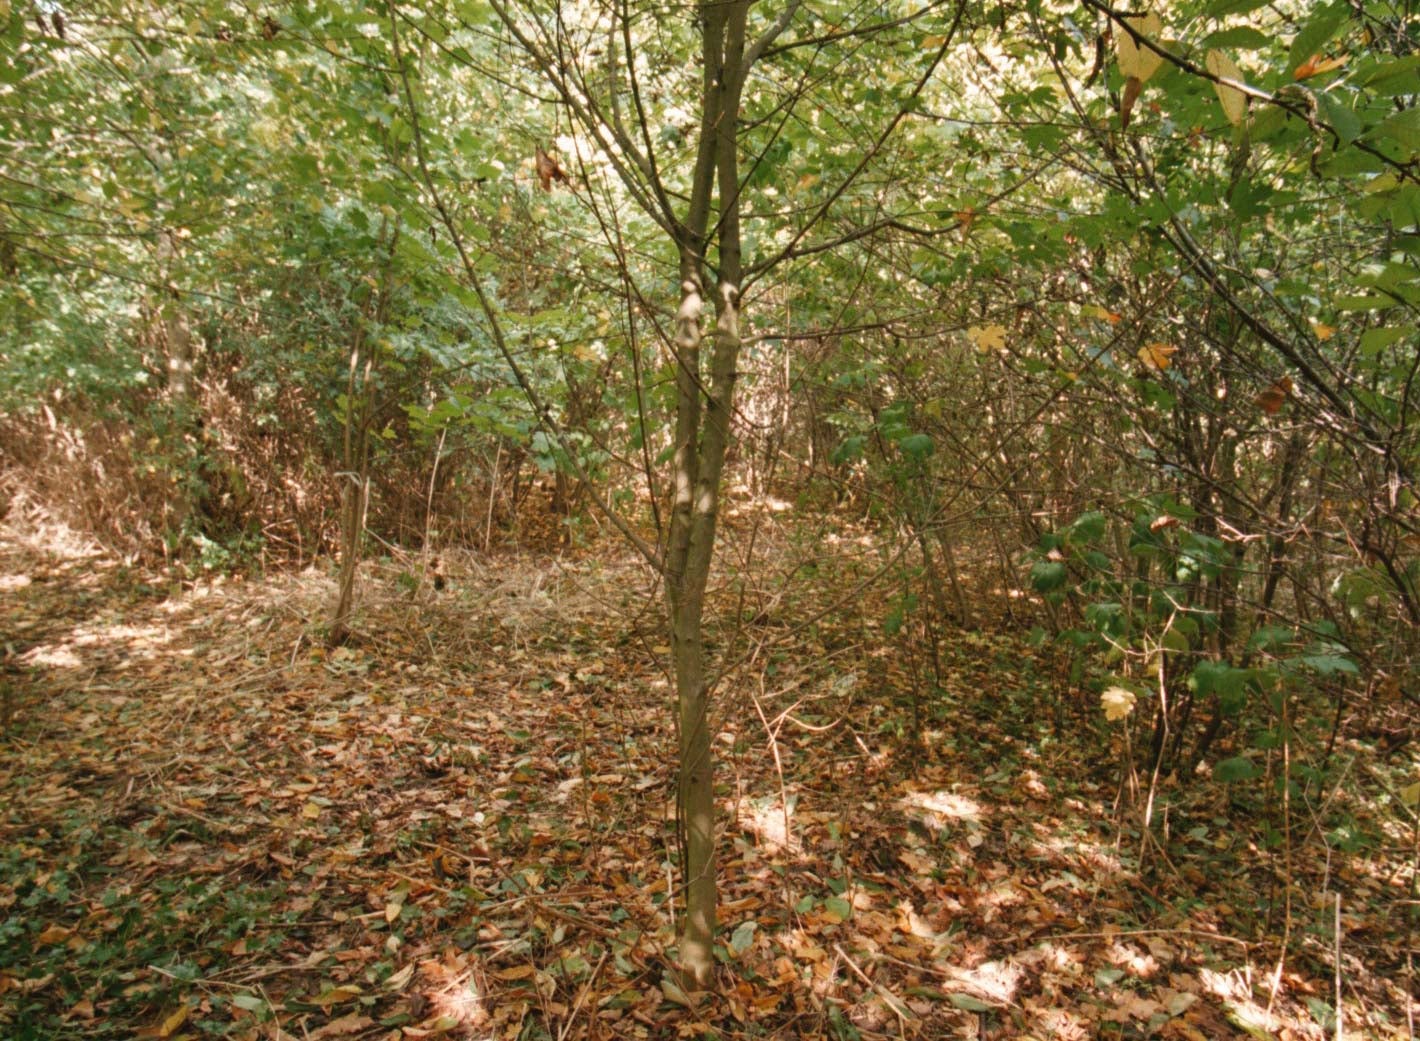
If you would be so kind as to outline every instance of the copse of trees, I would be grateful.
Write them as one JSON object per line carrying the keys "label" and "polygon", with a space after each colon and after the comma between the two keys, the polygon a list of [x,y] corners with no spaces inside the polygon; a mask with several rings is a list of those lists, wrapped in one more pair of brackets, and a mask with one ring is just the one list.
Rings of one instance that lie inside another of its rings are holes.
{"label": "copse of trees", "polygon": [[1415,19],[1401,5],[1193,3],[1129,12],[1106,4],[822,3],[336,4],[313,0],[257,16],[241,5],[8,5],[0,51],[1,426],[9,499],[44,504],[120,552],[190,569],[339,556],[341,592],[327,625],[336,642],[355,624],[355,573],[371,531],[391,545],[478,544],[514,517],[529,473],[548,474],[559,510],[598,518],[661,576],[678,704],[681,865],[688,903],[681,962],[690,985],[709,984],[715,927],[714,786],[708,723],[718,664],[705,646],[706,597],[727,471],[799,500],[868,517],[893,549],[891,633],[933,649],[959,626],[1014,624],[1057,666],[1061,724],[1082,708],[1148,719],[1135,753],[1153,802],[1161,775],[1251,778],[1280,747],[1290,771],[1322,771],[1357,691],[1412,703],[1420,574],[1417,570],[1415,379],[1420,337],[1420,132]]}

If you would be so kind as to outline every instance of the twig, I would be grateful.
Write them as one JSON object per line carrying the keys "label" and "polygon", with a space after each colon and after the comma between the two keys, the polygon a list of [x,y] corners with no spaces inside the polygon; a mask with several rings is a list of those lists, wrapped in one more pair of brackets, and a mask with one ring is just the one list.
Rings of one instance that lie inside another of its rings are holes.
{"label": "twig", "polygon": [[1164,935],[1174,935],[1195,936],[1234,944],[1248,950],[1250,945],[1246,940],[1201,930],[1170,928],[1146,928],[1130,930],[1118,930],[1107,932],[1077,932],[1045,935],[1036,938],[1040,941],[1079,939],[1102,939],[1126,936]]}
{"label": "twig", "polygon": [[604,952],[590,975],[584,984],[565,1023],[560,1026],[558,1032],[558,1041],[565,1041],[581,1007],[595,982],[608,956],[608,952]]}
{"label": "twig", "polygon": [[1341,895],[1338,891],[1335,896],[1334,929],[1334,943],[1335,1041],[1344,1041],[1343,1027],[1341,945],[1342,928],[1341,905]]}
{"label": "twig", "polygon": [[916,1016],[900,999],[885,987],[877,983],[867,976],[863,971],[843,949],[840,945],[834,944],[834,950],[863,982],[879,995],[888,1006],[899,1018],[903,1022],[915,1020]]}

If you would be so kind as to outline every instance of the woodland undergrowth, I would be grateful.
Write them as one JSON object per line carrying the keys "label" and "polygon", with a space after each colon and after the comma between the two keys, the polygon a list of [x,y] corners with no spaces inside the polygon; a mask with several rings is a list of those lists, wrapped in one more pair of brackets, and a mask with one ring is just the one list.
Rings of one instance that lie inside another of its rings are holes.
{"label": "woodland undergrowth", "polygon": [[1378,843],[1355,853],[1325,842],[1297,815],[1290,877],[1262,819],[1262,795],[1186,778],[1159,785],[1145,830],[1144,785],[1125,766],[1124,729],[1103,719],[1093,698],[1058,690],[1048,662],[1007,627],[939,633],[940,688],[922,692],[921,651],[884,632],[870,576],[881,557],[869,539],[813,537],[810,555],[788,529],[767,531],[748,555],[749,521],[732,517],[712,637],[723,676],[717,696],[722,888],[719,993],[697,1002],[675,986],[674,737],[660,613],[644,608],[654,583],[633,561],[576,551],[445,554],[438,589],[412,559],[377,561],[366,573],[354,641],[327,652],[317,627],[333,586],[326,570],[181,582],[119,563],[50,527],[11,524],[0,541],[5,718],[0,765],[0,1032],[7,1038],[647,1037],[1332,1038],[1339,983],[1347,1036],[1407,1037],[1406,914],[1413,851],[1391,808],[1359,803],[1344,808]]}

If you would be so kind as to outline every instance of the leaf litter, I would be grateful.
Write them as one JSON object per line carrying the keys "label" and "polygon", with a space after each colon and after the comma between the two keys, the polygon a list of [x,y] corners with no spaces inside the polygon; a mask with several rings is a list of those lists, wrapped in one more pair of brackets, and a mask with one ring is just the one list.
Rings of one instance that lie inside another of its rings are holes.
{"label": "leaf litter", "polygon": [[[174,586],[77,547],[43,547],[11,529],[0,544],[6,676],[14,709],[0,759],[4,872],[0,876],[0,1033],[17,1037],[269,1038],[952,1037],[1324,1038],[1332,991],[1324,960],[1293,959],[1280,997],[1269,1005],[1268,953],[1245,927],[1256,866],[1237,848],[1140,872],[1113,809],[1113,778],[1038,727],[1029,698],[995,696],[1004,686],[1028,687],[1028,652],[1013,638],[962,632],[944,665],[950,687],[917,747],[902,734],[897,696],[912,683],[861,598],[808,629],[723,627],[720,652],[738,662],[720,692],[722,990],[709,1001],[675,986],[673,755],[659,618],[641,607],[653,583],[633,563],[528,554],[446,560],[449,589],[411,592],[394,567],[368,567],[356,641],[327,653],[312,626],[330,603],[331,580],[315,572]],[[1374,1036],[1402,1036],[1400,984],[1371,969],[1356,947],[1346,966],[1351,995]],[[722,618],[743,614],[744,582],[721,588]],[[873,562],[845,558],[828,583],[841,589]],[[1384,943],[1356,904],[1355,933]]]}

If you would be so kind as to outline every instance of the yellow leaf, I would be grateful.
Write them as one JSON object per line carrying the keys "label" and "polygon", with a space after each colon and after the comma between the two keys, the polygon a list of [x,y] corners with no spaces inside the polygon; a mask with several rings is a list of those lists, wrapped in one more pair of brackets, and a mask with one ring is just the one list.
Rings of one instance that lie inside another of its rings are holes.
{"label": "yellow leaf", "polygon": [[1330,339],[1336,332],[1336,328],[1313,320],[1310,324],[1315,335],[1318,340],[1323,341]]}
{"label": "yellow leaf", "polygon": [[398,901],[391,901],[386,904],[384,908],[384,914],[387,924],[393,924],[398,918],[401,912],[403,904],[402,900]]}
{"label": "yellow leaf", "polygon": [[[1119,69],[1125,77],[1139,80],[1141,85],[1152,77],[1163,63],[1163,56],[1148,47],[1138,44],[1128,30],[1121,25],[1115,33]],[[1128,15],[1119,19],[1141,36],[1156,44],[1160,42],[1162,24],[1157,14],[1152,12],[1142,15]]]}
{"label": "yellow leaf", "polygon": [[1119,721],[1128,717],[1133,710],[1138,696],[1133,692],[1121,687],[1115,686],[1107,689],[1101,695],[1101,705],[1105,713],[1106,719],[1110,721]]}
{"label": "yellow leaf", "polygon": [[1247,103],[1246,95],[1235,86],[1230,85],[1227,81],[1242,83],[1244,79],[1239,68],[1228,56],[1217,50],[1210,50],[1205,57],[1205,65],[1210,74],[1220,80],[1214,86],[1226,118],[1233,125],[1240,125],[1245,116]]}
{"label": "yellow leaf", "polygon": [[985,327],[973,326],[967,330],[967,337],[981,354],[1005,350],[1007,331],[1004,326],[994,324]]}
{"label": "yellow leaf", "polygon": [[1146,367],[1158,371],[1166,370],[1171,365],[1171,357],[1177,350],[1176,346],[1160,342],[1156,342],[1145,345],[1137,353],[1138,360]]}
{"label": "yellow leaf", "polygon": [[304,1000],[311,1004],[318,1005],[327,1008],[333,1005],[351,1001],[361,996],[362,990],[356,986],[347,984],[328,988],[316,994],[308,996]]}
{"label": "yellow leaf", "polygon": [[499,970],[493,973],[496,978],[503,981],[515,981],[530,978],[536,973],[533,964],[525,963],[507,969]]}
{"label": "yellow leaf", "polygon": [[189,1014],[189,1009],[185,1004],[163,1020],[158,1030],[158,1037],[163,1038],[170,1037],[186,1020]]}
{"label": "yellow leaf", "polygon": [[1100,319],[1112,324],[1118,324],[1122,319],[1121,315],[1102,306],[1096,305],[1086,305],[1081,309],[1081,313],[1085,316]]}
{"label": "yellow leaf", "polygon": [[307,802],[302,809],[302,816],[313,821],[321,816],[321,807],[317,804],[313,802]]}
{"label": "yellow leaf", "polygon": [[1399,793],[1402,800],[1407,806],[1414,807],[1420,804],[1420,782],[1415,783],[1402,789]]}
{"label": "yellow leaf", "polygon": [[934,50],[940,48],[946,44],[948,38],[944,35],[929,35],[924,37],[921,43],[922,50]]}

